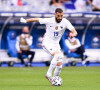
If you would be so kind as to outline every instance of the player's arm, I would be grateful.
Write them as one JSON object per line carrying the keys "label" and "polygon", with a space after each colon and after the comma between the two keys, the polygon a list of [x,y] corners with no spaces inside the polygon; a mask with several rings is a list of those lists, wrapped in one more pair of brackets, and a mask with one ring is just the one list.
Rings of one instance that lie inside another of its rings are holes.
{"label": "player's arm", "polygon": [[28,19],[20,18],[20,22],[22,23],[35,22],[39,22],[39,18],[32,18]]}
{"label": "player's arm", "polygon": [[22,50],[21,52],[19,44],[20,40],[18,36],[16,42],[15,48],[16,47],[18,53],[22,53]]}
{"label": "player's arm", "polygon": [[69,36],[69,37],[73,37],[77,36],[77,32],[73,26],[70,22],[71,21],[69,21],[65,19],[66,26],[70,31],[71,32]]}
{"label": "player's arm", "polygon": [[96,9],[100,10],[100,8],[96,6],[95,1],[92,2],[91,0],[88,0],[86,1]]}
{"label": "player's arm", "polygon": [[73,37],[77,36],[77,32],[74,28],[71,30],[71,34],[70,32],[69,37]]}
{"label": "player's arm", "polygon": [[100,8],[93,4],[91,5],[96,9],[100,10]]}

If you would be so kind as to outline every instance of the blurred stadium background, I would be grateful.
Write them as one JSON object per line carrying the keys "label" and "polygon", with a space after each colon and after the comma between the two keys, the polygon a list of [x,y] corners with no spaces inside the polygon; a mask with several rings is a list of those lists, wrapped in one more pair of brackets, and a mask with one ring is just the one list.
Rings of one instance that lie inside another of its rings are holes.
{"label": "blurred stadium background", "polygon": [[[33,37],[33,43],[30,49],[36,52],[33,62],[33,66],[48,66],[51,59],[51,56],[46,53],[45,52],[42,48],[41,45],[43,35],[45,32],[45,26],[38,23],[31,23],[23,24],[19,22],[19,19],[22,17],[26,18],[25,19],[34,17],[41,17],[45,18],[48,17],[52,17],[54,14],[55,9],[58,7],[62,8],[64,11],[64,17],[71,21],[71,22],[75,27],[78,33],[78,36],[77,36],[81,42],[85,47],[88,58],[86,59],[88,62],[87,66],[100,66],[100,13],[98,9],[98,11],[94,11],[92,5],[87,2],[89,0],[56,0],[60,2],[54,3],[50,2],[55,0],[0,0],[0,66],[3,67],[7,67],[13,65],[14,67],[18,67],[20,63],[20,60],[17,59],[17,52],[15,46],[16,41],[16,37],[21,33],[22,27],[27,26],[29,26],[30,30],[30,33]],[[80,62],[81,61],[80,56],[74,53],[67,55],[68,49],[66,46],[64,41],[66,38],[67,31],[66,31],[63,36],[60,43],[61,44],[62,52],[63,52],[65,56],[63,62],[63,66],[72,66],[70,65],[82,66]]]}

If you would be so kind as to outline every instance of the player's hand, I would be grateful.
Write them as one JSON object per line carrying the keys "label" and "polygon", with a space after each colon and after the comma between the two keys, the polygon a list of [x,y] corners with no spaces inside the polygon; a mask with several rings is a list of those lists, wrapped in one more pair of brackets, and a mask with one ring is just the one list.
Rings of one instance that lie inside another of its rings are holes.
{"label": "player's hand", "polygon": [[22,23],[27,23],[27,21],[23,18],[21,16],[20,21]]}
{"label": "player's hand", "polygon": [[71,49],[71,52],[74,52],[75,50],[76,49]]}
{"label": "player's hand", "polygon": [[17,53],[22,53],[22,51],[17,51]]}

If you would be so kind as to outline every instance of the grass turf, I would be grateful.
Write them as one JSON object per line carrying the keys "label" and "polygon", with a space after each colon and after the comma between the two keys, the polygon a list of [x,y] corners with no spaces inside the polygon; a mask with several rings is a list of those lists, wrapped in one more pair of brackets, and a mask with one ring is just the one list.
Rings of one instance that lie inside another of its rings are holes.
{"label": "grass turf", "polygon": [[36,67],[28,68],[30,67],[26,68],[17,68],[11,67],[13,68],[0,68],[0,90],[100,90],[100,67],[63,67],[61,74],[61,78],[63,79],[63,83],[62,86],[51,86],[49,82],[44,78],[44,76],[47,71],[48,67]]}

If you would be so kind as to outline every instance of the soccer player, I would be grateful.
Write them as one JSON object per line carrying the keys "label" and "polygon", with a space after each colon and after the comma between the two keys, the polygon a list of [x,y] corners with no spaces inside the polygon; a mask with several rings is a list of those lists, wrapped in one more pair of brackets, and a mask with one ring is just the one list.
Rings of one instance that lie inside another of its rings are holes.
{"label": "soccer player", "polygon": [[46,26],[46,33],[44,35],[43,41],[42,43],[43,49],[47,50],[53,57],[51,61],[51,63],[47,72],[45,76],[50,82],[52,85],[52,72],[55,67],[54,74],[53,76],[59,76],[60,72],[61,72],[62,64],[63,55],[60,50],[61,49],[59,43],[60,40],[63,34],[67,27],[71,32],[70,37],[73,37],[77,35],[77,33],[75,29],[70,22],[71,21],[66,20],[68,19],[63,18],[63,10],[59,8],[58,7],[55,11],[55,17],[47,18],[34,18],[26,19],[22,18],[21,17],[20,22],[24,23],[33,22],[39,22],[41,24],[45,24]]}

